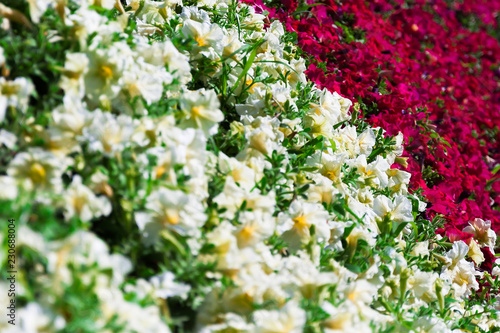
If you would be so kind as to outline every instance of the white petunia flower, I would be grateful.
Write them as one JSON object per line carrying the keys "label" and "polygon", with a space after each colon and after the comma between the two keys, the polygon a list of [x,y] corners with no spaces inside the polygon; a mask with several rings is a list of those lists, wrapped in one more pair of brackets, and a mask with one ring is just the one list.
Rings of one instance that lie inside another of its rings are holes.
{"label": "white petunia flower", "polygon": [[58,106],[51,114],[52,120],[50,125],[46,133],[47,148],[55,154],[62,157],[72,152],[82,150],[77,140],[83,133],[83,129],[91,123],[93,115],[86,108],[86,107],[76,95],[66,94],[63,99],[63,105]]}
{"label": "white petunia flower", "polygon": [[125,68],[125,63],[127,58],[118,47],[113,47],[109,49],[97,49],[88,54],[89,61],[88,70],[85,74],[84,78],[85,88],[85,93],[90,100],[98,105],[106,101],[110,101],[115,98],[123,87],[123,72]]}
{"label": "white petunia flower", "polygon": [[89,59],[85,53],[67,53],[64,67],[64,71],[59,84],[66,94],[74,95],[79,97],[83,97],[85,93],[84,76],[88,71]]}
{"label": "white petunia flower", "polygon": [[50,308],[42,307],[39,303],[31,302],[19,310],[18,318],[19,322],[17,323],[20,328],[20,332],[31,333],[41,332],[45,330],[56,331],[64,329],[66,325],[65,319],[61,316],[51,312]]}
{"label": "white petunia flower", "polygon": [[254,312],[253,316],[254,322],[256,326],[255,333],[301,333],[306,322],[306,312],[298,306],[298,304],[294,301],[289,301],[284,307],[279,310],[259,310]]}
{"label": "white petunia flower", "polygon": [[431,302],[437,299],[435,283],[438,278],[438,274],[433,272],[426,272],[422,271],[418,270],[414,270],[412,275],[408,281],[409,285],[408,289],[412,291],[416,297],[421,299],[426,302]]}
{"label": "white petunia flower", "polygon": [[318,150],[311,156],[307,157],[306,164],[309,166],[318,168],[320,174],[332,181],[335,185],[340,183],[343,175],[342,168],[347,157],[347,155],[343,153],[337,154],[331,154],[323,152]]}
{"label": "white petunia flower", "polygon": [[51,4],[54,4],[55,0],[27,0],[29,4],[30,13],[31,19],[34,23],[39,23],[42,16]]}
{"label": "white petunia flower", "polygon": [[479,245],[488,247],[493,254],[496,243],[497,237],[495,232],[491,228],[491,221],[487,220],[485,221],[479,218],[475,218],[473,221],[469,222],[469,226],[466,226],[462,231],[473,234],[475,239],[479,242]]}
{"label": "white petunia flower", "polygon": [[143,97],[148,105],[159,100],[162,96],[163,90],[163,85],[172,83],[172,76],[168,73],[166,71],[164,67],[158,67],[145,62],[142,58],[139,58],[131,69],[124,72],[123,77],[124,91],[126,91],[128,96],[134,98],[138,96]]}
{"label": "white petunia flower", "polygon": [[373,205],[373,210],[377,215],[381,223],[390,223],[390,221],[396,222],[396,227],[401,223],[406,222],[410,222],[414,220],[412,213],[412,206],[411,202],[407,197],[403,196],[396,196],[393,201],[384,195],[380,195],[375,198]]}
{"label": "white petunia flower", "polygon": [[275,193],[272,191],[266,195],[262,195],[259,190],[256,189],[246,188],[238,186],[232,177],[228,177],[225,183],[223,192],[217,196],[212,200],[217,204],[219,208],[225,208],[228,210],[220,215],[230,219],[234,218],[236,211],[241,208],[244,202],[246,202],[245,206],[247,209],[260,210],[263,212],[271,214],[273,213],[276,205],[275,198]]}
{"label": "white petunia flower", "polygon": [[93,111],[93,115],[92,123],[83,129],[81,140],[88,142],[90,150],[101,152],[107,156],[111,156],[124,150],[124,149],[132,144],[131,137],[134,132],[138,122],[131,118],[125,115],[121,115],[117,117],[110,113],[100,111],[100,110]]}
{"label": "white petunia flower", "polygon": [[146,62],[156,66],[166,66],[172,75],[180,80],[183,85],[190,81],[191,77],[189,59],[186,55],[180,53],[169,39],[163,42],[156,42],[151,45],[148,43],[144,44],[139,44],[136,51],[143,57]]}
{"label": "white petunia flower", "polygon": [[59,194],[62,190],[62,174],[70,163],[70,159],[59,159],[52,152],[45,151],[40,148],[31,148],[26,152],[18,153],[10,163],[6,173],[17,180],[20,186],[29,191],[35,190],[52,191]]}
{"label": "white petunia flower", "polygon": [[147,212],[139,212],[135,214],[136,222],[139,228],[145,237],[145,242],[149,244],[155,243],[159,236],[159,233],[164,229],[173,231],[183,236],[197,237],[200,232],[199,228],[205,223],[206,219],[203,205],[194,197],[177,190],[172,190],[165,188],[161,188],[151,193],[147,200],[146,206]]}
{"label": "white petunia flower", "polygon": [[3,129],[0,129],[0,145],[3,145],[11,150],[14,149],[17,139],[16,135],[10,132]]}
{"label": "white petunia flower", "polygon": [[7,108],[11,107],[19,109],[21,112],[25,112],[28,106],[29,99],[30,95],[34,92],[34,87],[32,83],[27,78],[19,77],[12,81],[7,81],[4,77],[0,77],[0,124],[4,120]]}
{"label": "white petunia flower", "polygon": [[452,333],[452,330],[448,328],[446,324],[442,319],[434,317],[427,316],[425,317],[421,317],[416,320],[414,327],[416,333]]}
{"label": "white petunia flower", "polygon": [[86,186],[82,184],[81,176],[75,175],[71,184],[65,192],[63,197],[65,210],[65,214],[66,220],[76,216],[83,222],[87,222],[94,218],[97,218],[101,216],[106,216],[110,214],[112,209],[111,204],[107,198],[102,196],[98,197]]}
{"label": "white petunia flower", "polygon": [[364,155],[369,156],[372,151],[374,146],[376,142],[376,137],[374,132],[372,128],[368,128],[360,134],[357,138],[357,144],[359,147],[359,153]]}
{"label": "white petunia flower", "polygon": [[238,222],[241,224],[235,232],[239,247],[242,248],[247,246],[251,246],[268,238],[274,233],[276,223],[276,219],[268,213],[265,213],[259,210],[255,210],[251,211],[245,211],[240,213],[238,217]]}
{"label": "white petunia flower", "polygon": [[222,42],[224,38],[224,34],[221,28],[217,24],[203,23],[189,19],[183,22],[182,32],[185,36],[193,38],[201,54],[211,59],[217,59],[222,52],[223,47]]}
{"label": "white petunia flower", "polygon": [[220,103],[215,92],[212,90],[201,89],[196,91],[188,91],[182,94],[180,105],[181,109],[186,113],[186,117],[180,124],[181,127],[186,128],[192,127],[201,129],[205,133],[206,137],[217,133],[218,123],[224,119],[224,115],[220,109]]}
{"label": "white petunia flower", "polygon": [[453,243],[452,248],[451,250],[447,252],[445,256],[446,260],[445,267],[446,267],[452,270],[454,269],[458,262],[465,258],[469,250],[469,248],[465,242],[461,241],[457,241]]}
{"label": "white petunia flower", "polygon": [[219,152],[219,159],[218,163],[220,170],[223,174],[227,174],[227,176],[232,177],[235,183],[244,188],[250,190],[254,187],[256,182],[258,181],[257,176],[255,170],[249,167],[243,163],[234,158],[231,158],[224,154],[225,153]]}
{"label": "white petunia flower", "polygon": [[149,280],[154,290],[155,296],[161,298],[165,299],[171,297],[178,296],[183,299],[187,299],[187,294],[191,288],[189,285],[182,283],[174,282],[176,276],[171,272],[166,271],[162,275],[154,276]]}
{"label": "white petunia flower", "polygon": [[279,119],[268,117],[260,117],[254,118],[250,116],[243,116],[242,119],[245,129],[246,146],[239,154],[237,158],[241,160],[247,160],[253,157],[260,158],[271,155],[275,150],[279,153],[285,153],[285,150],[282,144],[284,137],[283,133],[279,129]]}
{"label": "white petunia flower", "polygon": [[16,179],[10,176],[0,176],[0,188],[2,188],[2,191],[0,191],[0,200],[15,200],[18,195],[18,188],[17,184]]}
{"label": "white petunia flower", "polygon": [[311,226],[315,226],[315,237],[322,241],[327,241],[330,236],[330,228],[327,222],[329,217],[328,213],[321,204],[305,202],[298,200],[294,200],[290,206],[288,212],[279,214],[277,230],[288,243],[293,250],[297,250],[300,246],[302,242],[306,242],[311,238],[310,231]]}

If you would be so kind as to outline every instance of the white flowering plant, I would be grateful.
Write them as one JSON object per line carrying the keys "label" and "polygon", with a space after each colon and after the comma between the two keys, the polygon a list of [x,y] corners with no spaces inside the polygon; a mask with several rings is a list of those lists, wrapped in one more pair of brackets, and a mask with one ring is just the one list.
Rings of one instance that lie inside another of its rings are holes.
{"label": "white flowering plant", "polygon": [[[492,332],[500,330],[499,309],[495,295],[500,287],[499,279],[477,269],[484,260],[478,245],[496,248],[496,236],[486,221],[475,219],[467,229],[476,236],[468,245],[436,236],[441,219],[426,220],[424,197],[408,190],[411,174],[401,170],[404,136],[389,137],[382,128],[373,128],[359,116],[360,105],[306,80],[306,61],[294,44],[296,36],[242,2],[225,0],[180,1],[172,0],[82,1],[34,0],[4,2],[11,14],[3,14],[0,33],[0,146],[0,209],[2,228],[9,218],[17,219],[19,325],[0,324],[4,332],[354,332]],[[2,237],[4,254],[8,238]]]}

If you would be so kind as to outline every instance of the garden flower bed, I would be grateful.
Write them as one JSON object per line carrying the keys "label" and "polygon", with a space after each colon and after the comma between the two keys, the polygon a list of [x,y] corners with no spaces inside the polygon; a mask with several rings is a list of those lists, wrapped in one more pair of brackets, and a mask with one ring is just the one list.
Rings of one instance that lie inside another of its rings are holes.
{"label": "garden flower bed", "polygon": [[[494,258],[500,224],[498,175],[500,107],[499,70],[500,48],[495,36],[496,2],[483,2],[479,7],[443,2],[332,2],[322,3],[217,1],[89,0],[85,1],[13,0],[0,4],[0,159],[0,197],[3,270],[15,272],[14,291],[0,296],[6,306],[15,300],[15,315],[0,323],[4,332],[500,332],[499,282],[500,269]],[[4,279],[1,290],[14,288]]]}

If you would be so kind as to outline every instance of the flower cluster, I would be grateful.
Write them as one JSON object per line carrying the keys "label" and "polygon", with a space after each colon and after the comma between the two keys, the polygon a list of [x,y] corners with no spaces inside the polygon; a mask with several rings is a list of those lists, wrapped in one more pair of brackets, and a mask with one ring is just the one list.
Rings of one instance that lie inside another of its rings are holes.
{"label": "flower cluster", "polygon": [[[427,214],[430,219],[438,218],[446,222],[439,232],[453,241],[463,240],[469,243],[473,236],[464,229],[477,217],[490,221],[494,232],[500,231],[498,166],[499,154],[498,127],[500,123],[499,113],[498,73],[500,45],[489,33],[496,24],[492,19],[498,11],[498,2],[474,4],[440,1],[407,3],[403,1],[378,1],[371,3],[356,1],[342,4],[332,1],[314,6],[295,1],[287,2],[276,8],[274,2],[251,2],[260,10],[264,9],[282,21],[289,30],[296,33],[299,46],[309,58],[307,76],[319,85],[339,92],[360,102],[363,114],[369,123],[375,126],[381,126],[393,135],[402,132],[405,137],[406,159],[405,169],[412,174],[411,189],[422,192],[429,203]],[[481,247],[487,260],[482,268],[491,272],[493,256],[488,247]]]}
{"label": "flower cluster", "polygon": [[[185,331],[208,332],[350,332],[354,331],[448,332],[500,330],[500,311],[494,295],[500,288],[500,270],[492,260],[496,245],[495,224],[480,214],[470,215],[462,232],[472,236],[448,240],[435,233],[440,220],[426,214],[426,204],[420,191],[410,191],[415,169],[401,167],[417,163],[405,157],[404,140],[420,138],[394,126],[390,114],[378,121],[357,116],[366,105],[364,88],[347,85],[345,89],[360,89],[358,103],[306,79],[307,61],[297,47],[295,35],[251,6],[228,0],[172,1],[32,1],[5,6],[0,33],[0,102],[1,142],[0,207],[2,216],[18,217],[20,290],[19,303],[20,326],[0,326],[6,332],[36,331],[79,332],[156,332]],[[486,284],[491,291],[485,298]],[[489,263],[488,271],[479,267]]]}

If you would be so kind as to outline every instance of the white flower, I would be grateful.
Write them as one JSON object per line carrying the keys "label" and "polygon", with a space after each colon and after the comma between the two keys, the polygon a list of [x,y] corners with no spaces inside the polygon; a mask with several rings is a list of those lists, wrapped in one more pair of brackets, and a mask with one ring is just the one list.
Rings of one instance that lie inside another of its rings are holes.
{"label": "white flower", "polygon": [[48,7],[56,1],[52,0],[27,0],[29,4],[29,13],[30,11],[31,20],[35,23],[39,23],[42,16],[48,8]]}
{"label": "white flower", "polygon": [[479,245],[478,244],[475,240],[471,240],[469,243],[469,250],[467,254],[478,266],[485,260],[484,254],[482,252]]}
{"label": "white flower", "polygon": [[479,218],[475,218],[473,221],[469,222],[469,226],[465,227],[462,231],[473,234],[475,239],[479,242],[479,245],[489,247],[493,254],[496,243],[496,239],[497,237],[495,232],[491,228],[491,221],[487,220],[485,221]]}
{"label": "white flower", "polygon": [[31,148],[26,152],[18,153],[10,163],[6,174],[16,179],[22,187],[29,191],[36,190],[50,190],[56,193],[60,193],[62,189],[62,174],[69,164],[69,160],[57,158],[52,152],[45,151],[40,148]]}
{"label": "white flower", "polygon": [[412,255],[419,256],[428,256],[430,252],[429,251],[429,242],[428,240],[424,240],[426,241],[417,242],[411,253]]}
{"label": "white flower", "polygon": [[126,328],[125,332],[163,333],[170,333],[169,327],[162,321],[159,307],[154,305],[143,307],[137,303],[127,302],[124,298],[120,290],[115,288],[101,288],[95,292],[99,296],[101,314],[102,312],[103,325],[111,320],[115,320],[117,324]]}
{"label": "white flower", "polygon": [[65,23],[68,27],[71,27],[71,31],[78,40],[82,49],[83,50],[87,49],[87,37],[94,33],[99,34],[91,41],[94,43],[98,43],[102,39],[102,35],[107,30],[108,33],[117,32],[118,29],[113,29],[116,31],[109,31],[113,22],[109,22],[105,16],[101,15],[94,10],[89,9],[87,6],[82,6],[73,14],[67,16]]}
{"label": "white flower", "polygon": [[14,149],[17,139],[16,135],[10,132],[3,129],[0,129],[0,145],[3,145],[11,150]]}
{"label": "white flower", "polygon": [[413,221],[412,209],[412,205],[409,199],[404,196],[395,196],[394,202],[390,199],[384,195],[380,195],[375,198],[373,205],[373,209],[374,211],[382,221],[388,218],[388,221],[382,223],[389,223],[390,220],[396,222],[396,226],[403,222],[409,222]]}
{"label": "white flower", "polygon": [[99,111],[101,110],[97,110],[92,113],[93,118],[91,124],[83,129],[82,141],[88,141],[90,150],[101,152],[107,156],[111,156],[115,153],[123,151],[127,146],[131,145],[131,137],[134,132],[137,125],[137,122],[125,115],[121,115],[117,117],[110,113]]}
{"label": "white flower", "polygon": [[372,151],[374,146],[376,142],[376,139],[375,134],[372,128],[368,128],[360,134],[357,139],[357,144],[359,147],[359,153],[364,155],[369,156]]}
{"label": "white flower", "polygon": [[255,13],[255,9],[251,6],[249,7],[248,8],[248,14],[244,19],[242,23],[242,27],[246,29],[256,30],[258,31],[262,31],[264,26],[264,19],[267,17],[264,15]]}
{"label": "white flower", "polygon": [[43,237],[40,233],[34,231],[24,224],[19,227],[18,236],[19,234],[18,243],[15,245],[21,246],[25,246],[30,248],[38,252],[43,255],[45,255],[47,248],[47,243]]}
{"label": "white flower", "polygon": [[66,58],[63,75],[61,76],[61,80],[59,84],[66,94],[71,94],[79,97],[83,97],[85,92],[84,80],[84,76],[88,70],[89,59],[85,53],[67,53]]}
{"label": "white flower", "polygon": [[48,144],[48,149],[57,155],[62,157],[74,151],[78,151],[81,149],[78,143],[77,138],[83,134],[83,129],[91,123],[93,115],[88,111],[79,98],[74,95],[66,94],[63,99],[63,104],[56,108],[51,114],[52,120],[48,131],[46,132]]}
{"label": "white flower", "polygon": [[232,219],[237,210],[242,206],[243,202],[246,202],[246,209],[260,210],[270,214],[274,213],[275,203],[275,193],[272,191],[266,195],[262,195],[259,190],[255,189],[241,187],[236,184],[232,177],[228,177],[226,180],[223,192],[214,198],[213,201],[218,204],[218,208],[225,208],[228,210],[221,216]]}
{"label": "white flower", "polygon": [[32,83],[27,78],[19,77],[12,81],[7,81],[4,77],[0,77],[0,124],[4,120],[7,108],[7,107],[11,107],[16,108],[23,112],[25,112],[28,106],[29,98],[34,91],[34,87]]}
{"label": "white flower", "polygon": [[364,279],[360,279],[349,284],[345,286],[344,294],[346,299],[350,301],[355,305],[361,310],[367,308],[371,303],[377,294],[378,291],[376,286]]}
{"label": "white flower", "polygon": [[289,301],[284,307],[279,310],[259,310],[254,312],[253,317],[256,326],[255,333],[301,333],[306,322],[306,312],[298,306],[298,304],[294,301]]}
{"label": "white flower", "polygon": [[265,213],[259,210],[255,210],[251,211],[245,211],[239,214],[238,221],[241,224],[235,232],[235,236],[237,237],[238,245],[241,248],[248,246],[251,246],[270,237],[274,233],[276,221],[269,213]]}
{"label": "white flower", "polygon": [[200,328],[199,333],[207,333],[230,332],[253,332],[253,325],[246,322],[245,318],[241,316],[231,312],[227,313],[221,313],[217,314],[218,323],[217,323]]}
{"label": "white flower", "polygon": [[412,291],[416,296],[426,302],[431,302],[437,299],[435,287],[435,283],[437,278],[438,278],[438,274],[433,272],[425,272],[418,270],[414,270],[413,275],[409,278],[408,282],[410,287],[408,289]]}
{"label": "white flower", "polygon": [[[106,243],[94,234],[83,230],[80,230],[63,239],[55,242],[48,243],[49,250],[46,255],[48,262],[47,269],[54,277],[55,281],[60,281],[69,284],[73,281],[73,276],[72,272],[69,268],[70,262],[77,267],[86,266],[89,268],[97,264],[97,267],[102,270],[109,270],[112,272],[111,277],[107,276],[102,280],[96,281],[99,283],[104,283],[108,286],[117,286],[123,283],[124,278],[132,268],[131,262],[126,258],[119,254],[109,254],[109,249]],[[58,290],[61,289],[61,285],[57,284],[52,287]],[[90,276],[86,275],[87,279]]]}
{"label": "white flower", "polygon": [[160,188],[152,193],[147,199],[146,208],[147,212],[139,212],[135,214],[137,225],[146,238],[146,243],[151,244],[157,240],[162,229],[169,229],[183,236],[192,236],[196,237],[200,233],[199,228],[205,223],[206,219],[203,206],[197,199],[178,190],[170,190],[166,188]]}
{"label": "white flower", "polygon": [[378,155],[374,161],[368,164],[367,160],[365,155],[359,155],[356,159],[348,161],[348,164],[352,167],[356,168],[357,172],[359,173],[366,184],[375,185],[384,188],[388,186],[388,178],[387,171],[391,169],[386,159]]}
{"label": "white flower", "polygon": [[66,322],[64,318],[53,313],[47,307],[43,307],[39,304],[35,302],[31,302],[24,307],[19,310],[18,316],[19,320],[20,332],[29,333],[34,333],[41,332],[45,330],[56,331],[64,329],[66,325]]}
{"label": "white flower", "polygon": [[372,332],[372,330],[367,322],[363,322],[358,314],[358,309],[350,302],[345,302],[336,308],[330,303],[325,301],[321,304],[321,308],[330,316],[323,321],[324,331],[326,333],[344,333],[352,332],[365,333]]}
{"label": "white flower", "polygon": [[212,59],[217,59],[222,52],[222,42],[224,38],[224,34],[221,28],[217,24],[203,23],[189,19],[183,22],[182,32],[185,36],[193,38],[201,50],[201,54],[208,57]]}
{"label": "white flower", "polygon": [[15,200],[18,195],[18,189],[16,179],[12,177],[8,176],[0,176],[0,187],[4,190],[0,191],[0,200]]}
{"label": "white flower", "polygon": [[296,290],[298,288],[303,297],[310,299],[314,296],[316,291],[321,287],[330,284],[334,284],[338,282],[338,278],[335,273],[327,272],[320,272],[317,267],[317,265],[305,256],[301,257],[293,256],[283,259],[283,268],[279,271],[284,277],[285,281],[284,284],[287,285],[286,289]]}
{"label": "white flower", "polygon": [[292,249],[295,250],[299,248],[302,242],[308,241],[311,236],[310,233],[310,229],[314,224],[315,230],[315,237],[322,241],[328,240],[330,236],[330,228],[327,222],[329,215],[328,213],[321,204],[305,202],[299,200],[295,200],[291,204],[287,213],[280,213],[278,216],[278,225],[277,230],[288,243]]}
{"label": "white flower", "polygon": [[189,59],[186,55],[180,53],[175,47],[169,39],[163,42],[157,42],[151,45],[148,43],[138,45],[138,52],[143,57],[146,62],[156,66],[167,66],[169,72],[181,81],[181,83],[186,84],[191,78]]}
{"label": "white flower", "polygon": [[5,57],[4,50],[1,46],[0,49],[0,67],[4,66],[6,60]]}
{"label": "white flower", "polygon": [[327,178],[333,182],[333,184],[337,184],[341,182],[342,172],[342,167],[347,156],[346,154],[331,154],[323,152],[318,150],[311,156],[307,157],[306,164],[309,166],[317,167],[322,175]]}
{"label": "white flower", "polygon": [[220,109],[220,103],[215,92],[212,90],[201,89],[196,91],[188,91],[182,94],[180,105],[181,109],[186,112],[186,118],[179,124],[184,128],[190,127],[195,128],[199,128],[208,136],[217,133],[218,123],[224,119],[224,115]]}
{"label": "white flower", "polygon": [[187,6],[182,8],[182,12],[180,16],[184,21],[191,20],[198,21],[196,22],[203,23],[207,23],[209,24],[211,19],[210,18],[209,14],[204,10],[193,6]]}
{"label": "white flower", "polygon": [[307,112],[306,116],[304,120],[306,127],[311,127],[311,133],[315,136],[324,135],[322,136],[331,137],[333,130],[333,126],[340,122],[345,120],[348,118],[347,111],[352,103],[335,92],[333,94],[325,88],[320,92],[319,100],[319,104],[315,104],[311,103],[311,110]]}
{"label": "white flower", "polygon": [[[225,58],[229,57],[233,59],[238,59],[242,56],[238,52],[241,47],[245,45],[240,39],[239,35],[237,30],[231,29],[224,35],[223,45],[224,45],[222,53],[223,57]],[[230,61],[229,58],[228,61]]]}
{"label": "white flower", "polygon": [[453,243],[452,248],[449,252],[447,252],[445,256],[446,260],[445,267],[446,267],[452,270],[456,266],[458,262],[465,258],[469,250],[469,248],[466,243],[460,240]]}
{"label": "white flower", "polygon": [[155,296],[161,298],[165,299],[171,297],[178,296],[183,299],[187,299],[187,294],[191,288],[188,284],[174,282],[175,276],[172,272],[167,271],[162,274],[157,276],[153,276],[150,280],[150,282],[154,289]]}
{"label": "white flower", "polygon": [[442,319],[433,317],[425,316],[427,317],[421,317],[416,320],[415,325],[415,332],[420,333],[452,333],[452,330],[448,328],[446,324]]}
{"label": "white flower", "polygon": [[69,219],[76,216],[84,222],[90,221],[91,219],[109,215],[112,209],[111,204],[106,197],[98,197],[86,186],[82,184],[81,176],[75,175],[71,184],[65,192],[63,197],[65,210],[66,210],[65,217]]}
{"label": "white flower", "polygon": [[386,172],[389,177],[390,177],[388,182],[387,187],[391,189],[393,193],[396,193],[407,194],[407,186],[409,183],[411,176],[411,174],[407,172],[396,169],[388,169]]}
{"label": "white flower", "polygon": [[86,95],[96,104],[100,102],[109,101],[116,97],[120,91],[123,85],[123,72],[125,68],[126,55],[121,53],[118,47],[113,47],[109,49],[96,49],[88,55],[89,60],[88,71],[85,75],[84,79]]}
{"label": "white flower", "polygon": [[228,176],[233,178],[234,182],[245,189],[250,190],[254,187],[258,179],[257,178],[255,170],[249,167],[243,163],[234,158],[230,158],[226,155],[220,151],[219,156],[219,165],[220,171]]}
{"label": "white flower", "polygon": [[279,119],[268,117],[260,117],[254,118],[250,116],[243,116],[242,119],[245,126],[245,136],[247,144],[245,148],[240,153],[237,158],[241,160],[247,160],[253,157],[261,158],[271,155],[273,151],[277,151],[279,153],[285,153],[285,149],[281,144],[284,138],[283,134],[279,129]]}
{"label": "white flower", "polygon": [[142,58],[139,58],[131,69],[123,73],[123,77],[124,89],[128,94],[132,98],[139,96],[143,97],[148,105],[159,100],[162,96],[164,84],[170,84],[172,81],[172,76],[168,73],[166,71],[164,67],[158,67],[145,62]]}
{"label": "white flower", "polygon": [[475,276],[478,275],[475,270],[473,262],[468,262],[462,259],[456,265],[452,271],[445,272],[442,277],[450,277],[453,284],[454,294],[457,298],[470,295],[471,289],[477,290],[479,289],[479,285]]}

